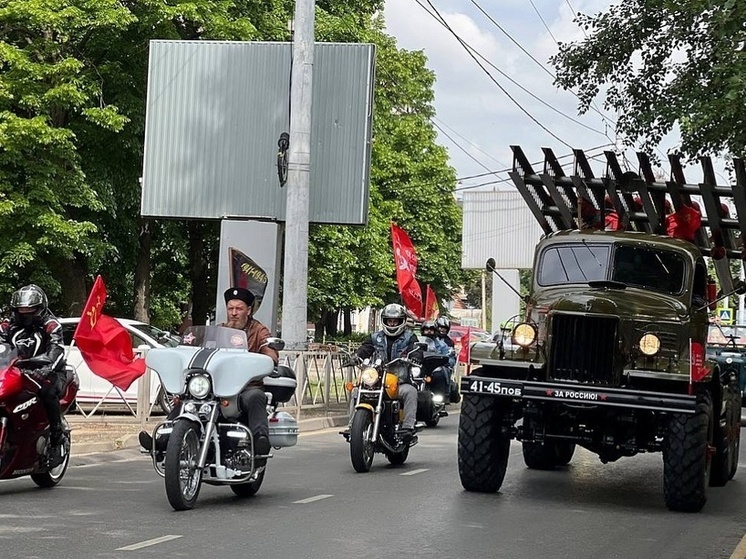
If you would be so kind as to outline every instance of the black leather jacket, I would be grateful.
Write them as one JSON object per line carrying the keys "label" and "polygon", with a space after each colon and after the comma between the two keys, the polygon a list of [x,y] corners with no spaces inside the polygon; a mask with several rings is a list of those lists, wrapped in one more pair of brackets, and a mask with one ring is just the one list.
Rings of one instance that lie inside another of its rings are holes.
{"label": "black leather jacket", "polygon": [[33,368],[45,367],[52,371],[63,371],[65,366],[63,341],[61,324],[52,313],[48,312],[41,318],[41,324],[23,327],[15,323],[14,318],[0,322],[0,341],[18,349],[23,358],[29,358],[34,357],[36,363]]}

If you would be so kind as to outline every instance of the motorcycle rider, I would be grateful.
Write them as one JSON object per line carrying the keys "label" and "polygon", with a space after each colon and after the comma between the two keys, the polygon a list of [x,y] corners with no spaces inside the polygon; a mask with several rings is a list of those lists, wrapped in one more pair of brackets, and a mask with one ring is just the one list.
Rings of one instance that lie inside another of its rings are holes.
{"label": "motorcycle rider", "polygon": [[422,336],[425,337],[428,344],[428,351],[443,355],[449,356],[448,366],[437,367],[431,374],[432,378],[430,385],[433,393],[442,395],[446,402],[449,395],[450,379],[450,371],[455,363],[455,358],[453,353],[443,340],[437,336],[436,322],[429,320],[423,323],[420,329]]}
{"label": "motorcycle rider", "polygon": [[451,326],[450,321],[446,316],[440,316],[435,322],[437,330],[436,334],[439,339],[448,346],[450,352],[451,360],[449,361],[448,376],[448,385],[452,403],[456,403],[456,388],[454,385],[452,377],[456,361],[455,356],[455,344],[453,340],[449,335]]}
{"label": "motorcycle rider", "polygon": [[[66,380],[62,327],[60,323],[48,308],[48,300],[44,291],[36,284],[29,284],[12,293],[10,305],[12,313],[11,318],[0,323],[0,340],[18,350],[20,361],[18,365],[39,387],[38,396],[46,411],[50,426],[50,441],[49,466],[54,467],[62,463],[64,457],[63,446],[65,442],[60,399]],[[28,368],[24,368],[23,359],[35,358],[33,363],[28,363]]]}
{"label": "motorcycle rider", "polygon": [[[239,329],[246,332],[249,351],[269,356],[277,366],[279,359],[279,353],[265,344],[271,333],[267,327],[253,317],[255,297],[248,289],[237,287],[227,289],[224,293],[227,315],[227,321],[219,326]],[[260,455],[265,455],[270,452],[269,429],[266,410],[267,399],[263,386],[263,379],[259,377],[251,380],[239,394],[239,406],[242,411],[242,420],[251,431],[254,439],[254,453]],[[139,433],[139,440],[142,447],[149,451],[152,449],[152,436],[144,430]],[[156,446],[157,451],[164,452],[167,442],[167,437],[159,437]],[[168,415],[168,419],[177,418],[180,412],[180,406],[176,406]]]}
{"label": "motorcycle rider", "polygon": [[[373,333],[366,339],[357,351],[357,357],[364,360],[376,354],[380,355],[386,363],[399,357],[405,357],[417,347],[417,337],[407,325],[407,313],[403,306],[398,304],[389,304],[384,307],[381,313],[381,330]],[[409,382],[400,378],[399,395],[404,412],[402,427],[403,438],[405,443],[413,439],[417,408],[417,389]],[[411,355],[411,359],[421,361],[422,357],[422,351],[418,350]]]}

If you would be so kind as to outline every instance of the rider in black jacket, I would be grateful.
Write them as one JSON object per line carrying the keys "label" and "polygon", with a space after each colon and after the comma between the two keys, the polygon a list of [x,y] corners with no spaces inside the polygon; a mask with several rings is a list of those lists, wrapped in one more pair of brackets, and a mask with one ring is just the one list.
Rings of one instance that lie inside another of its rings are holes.
{"label": "rider in black jacket", "polygon": [[[65,370],[64,351],[61,324],[49,310],[47,296],[41,288],[31,283],[13,293],[10,305],[12,313],[11,318],[0,323],[0,342],[4,342],[17,349],[20,360],[18,364],[39,386],[38,395],[46,410],[50,424],[51,466],[61,463],[63,456],[61,451],[64,438],[60,398],[65,382]],[[23,360],[34,358],[24,366]]]}

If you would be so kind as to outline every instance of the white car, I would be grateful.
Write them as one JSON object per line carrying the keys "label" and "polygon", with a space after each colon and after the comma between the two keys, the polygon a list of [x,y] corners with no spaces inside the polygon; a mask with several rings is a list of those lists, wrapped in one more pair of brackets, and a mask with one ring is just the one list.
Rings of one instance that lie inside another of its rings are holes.
{"label": "white car", "polygon": [[[82,411],[89,410],[101,405],[113,405],[126,406],[134,411],[137,401],[139,383],[135,381],[127,391],[121,391],[106,380],[92,373],[83,359],[81,353],[74,343],[73,337],[79,321],[79,317],[59,319],[63,330],[66,363],[76,369],[81,386],[75,399]],[[143,345],[150,348],[161,347],[174,347],[179,345],[179,338],[148,324],[134,320],[117,318],[116,320],[130,333],[133,350]],[[150,404],[159,406],[166,414],[172,408],[172,398],[163,390],[158,375],[151,371]]]}

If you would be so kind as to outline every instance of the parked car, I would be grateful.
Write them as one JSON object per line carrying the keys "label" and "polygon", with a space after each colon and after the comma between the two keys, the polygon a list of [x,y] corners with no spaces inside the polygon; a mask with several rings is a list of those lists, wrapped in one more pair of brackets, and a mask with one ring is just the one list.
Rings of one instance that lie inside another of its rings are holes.
{"label": "parked car", "polygon": [[723,326],[716,324],[711,324],[708,331],[707,352],[707,357],[711,360],[719,363],[723,371],[734,370],[739,374],[742,406],[746,405],[746,325]]}
{"label": "parked car", "polygon": [[[90,409],[98,405],[128,405],[133,409],[137,402],[138,382],[134,382],[127,391],[120,391],[106,380],[92,373],[83,359],[81,353],[74,343],[73,337],[80,318],[60,318],[63,330],[63,338],[67,363],[75,369],[80,381],[80,388],[75,399],[82,410]],[[176,347],[179,343],[179,338],[148,324],[134,320],[117,318],[116,320],[127,330],[131,337],[133,350],[145,345],[150,348],[161,347]],[[166,414],[172,409],[172,398],[163,388],[157,374],[151,372],[150,404],[159,406]]]}

